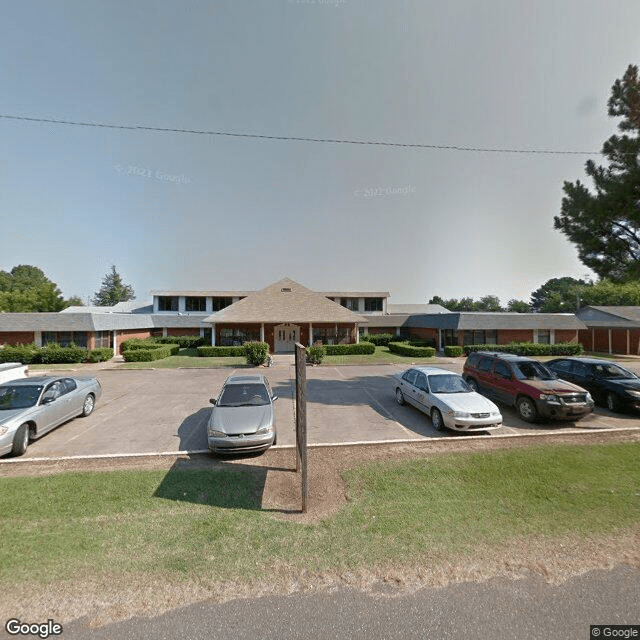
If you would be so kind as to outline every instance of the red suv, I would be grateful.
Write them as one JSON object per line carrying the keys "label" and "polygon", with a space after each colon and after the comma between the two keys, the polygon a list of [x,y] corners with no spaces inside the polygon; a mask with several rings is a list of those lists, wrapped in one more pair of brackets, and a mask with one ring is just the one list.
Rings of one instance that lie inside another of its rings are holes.
{"label": "red suv", "polygon": [[580,419],[593,411],[594,403],[589,393],[583,388],[560,379],[540,362],[526,357],[503,353],[478,351],[471,353],[464,364],[463,377],[472,388],[489,397],[515,407],[520,417],[525,421],[532,422],[539,418],[549,418],[571,420]]}

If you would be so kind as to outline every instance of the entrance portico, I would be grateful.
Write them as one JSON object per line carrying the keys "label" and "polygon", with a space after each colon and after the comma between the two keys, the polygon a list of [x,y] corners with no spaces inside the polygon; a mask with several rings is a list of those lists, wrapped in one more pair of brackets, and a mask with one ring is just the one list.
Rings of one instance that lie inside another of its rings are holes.
{"label": "entrance portico", "polygon": [[233,338],[233,344],[254,340],[266,341],[272,353],[292,353],[296,342],[309,346],[318,343],[326,344],[353,343],[358,341],[358,325],[368,322],[367,318],[359,315],[321,294],[310,290],[292,280],[286,278],[253,293],[208,317],[205,321],[212,324],[212,342],[223,345]]}

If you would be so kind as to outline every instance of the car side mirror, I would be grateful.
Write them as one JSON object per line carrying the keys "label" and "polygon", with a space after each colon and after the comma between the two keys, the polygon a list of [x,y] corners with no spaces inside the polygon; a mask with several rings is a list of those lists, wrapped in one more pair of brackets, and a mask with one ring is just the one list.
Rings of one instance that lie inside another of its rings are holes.
{"label": "car side mirror", "polygon": [[212,398],[210,398],[209,402],[211,403],[209,404],[216,405],[217,403],[216,399]]}
{"label": "car side mirror", "polygon": [[43,398],[41,404],[46,405],[51,403],[54,402],[55,398],[51,396]]}
{"label": "car side mirror", "polygon": [[277,400],[278,399],[278,395],[273,395],[271,399],[273,401]]}

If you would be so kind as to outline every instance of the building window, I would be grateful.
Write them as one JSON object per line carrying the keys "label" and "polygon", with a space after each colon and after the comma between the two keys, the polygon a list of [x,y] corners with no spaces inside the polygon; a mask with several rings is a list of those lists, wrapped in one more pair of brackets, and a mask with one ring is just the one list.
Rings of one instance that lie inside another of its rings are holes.
{"label": "building window", "polygon": [[458,330],[446,329],[442,331],[442,339],[444,343],[444,346],[453,346],[458,345]]}
{"label": "building window", "polygon": [[226,307],[230,306],[232,303],[232,297],[212,297],[212,310],[215,312],[219,311]]}
{"label": "building window", "polygon": [[367,312],[381,312],[383,309],[383,298],[365,298],[364,303],[364,310]]}
{"label": "building window", "polygon": [[94,335],[94,340],[95,348],[108,347],[112,347],[112,333],[109,331],[97,331]]}
{"label": "building window", "polygon": [[241,346],[244,342],[253,341],[260,341],[260,329],[251,330],[236,328],[224,328],[220,330],[220,340],[221,346]]}
{"label": "building window", "polygon": [[547,330],[537,329],[537,342],[543,344],[551,344],[551,331]]}
{"label": "building window", "polygon": [[200,296],[187,296],[185,299],[185,310],[188,312],[206,312],[206,297]]}
{"label": "building window", "polygon": [[474,345],[497,344],[497,330],[466,330],[464,333],[464,345]]}
{"label": "building window", "polygon": [[341,298],[340,305],[352,311],[357,312],[359,307],[358,304],[358,298]]}
{"label": "building window", "polygon": [[158,311],[170,311],[177,312],[179,308],[179,298],[176,296],[158,296]]}
{"label": "building window", "polygon": [[151,328],[150,331],[150,336],[153,337],[163,337],[163,332],[164,334],[163,328]]}
{"label": "building window", "polygon": [[53,343],[56,343],[64,347],[69,345],[72,343],[80,347],[87,347],[87,332],[42,332],[42,342],[43,346]]}

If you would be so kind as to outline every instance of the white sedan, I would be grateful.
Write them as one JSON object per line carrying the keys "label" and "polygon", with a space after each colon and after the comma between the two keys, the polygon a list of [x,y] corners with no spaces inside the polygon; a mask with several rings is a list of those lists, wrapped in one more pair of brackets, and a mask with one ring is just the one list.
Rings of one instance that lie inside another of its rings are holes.
{"label": "white sedan", "polygon": [[434,428],[439,431],[445,427],[458,431],[489,431],[502,426],[502,416],[498,407],[494,403],[470,388],[460,375],[440,368],[439,367],[414,367],[393,376],[394,393],[398,404],[409,403],[430,416]]}

